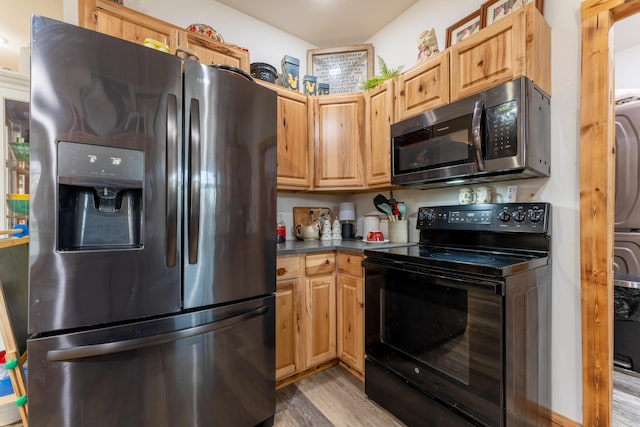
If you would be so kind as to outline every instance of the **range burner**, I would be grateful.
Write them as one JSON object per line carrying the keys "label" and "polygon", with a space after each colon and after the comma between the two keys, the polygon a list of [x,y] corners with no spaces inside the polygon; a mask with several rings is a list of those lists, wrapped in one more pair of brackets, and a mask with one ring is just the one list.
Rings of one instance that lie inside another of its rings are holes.
{"label": "range burner", "polygon": [[454,252],[446,250],[441,251],[430,248],[424,248],[420,250],[420,256],[455,262],[480,264],[490,266],[501,266],[508,265],[525,260],[527,258],[522,257],[499,255],[498,254],[492,255],[473,252]]}

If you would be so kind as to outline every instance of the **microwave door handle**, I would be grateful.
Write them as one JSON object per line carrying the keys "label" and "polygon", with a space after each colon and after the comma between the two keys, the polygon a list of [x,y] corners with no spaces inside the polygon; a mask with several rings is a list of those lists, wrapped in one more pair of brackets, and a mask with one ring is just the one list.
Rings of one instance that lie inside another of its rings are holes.
{"label": "microwave door handle", "polygon": [[166,228],[166,263],[167,267],[175,267],[177,263],[177,235],[178,221],[177,219],[178,203],[177,199],[178,195],[178,153],[178,117],[177,96],[173,94],[169,94],[167,98],[166,165],[167,172],[166,177],[166,215],[167,221]]}
{"label": "microwave door handle", "polygon": [[473,146],[475,154],[476,163],[479,171],[481,172],[485,171],[485,168],[482,156],[482,131],[481,127],[482,123],[482,114],[484,107],[484,100],[478,100],[475,104],[472,120],[472,128]]}
{"label": "microwave door handle", "polygon": [[188,208],[188,260],[189,264],[197,264],[198,252],[200,228],[200,196],[201,164],[201,137],[200,114],[199,103],[197,99],[192,99],[190,107],[189,141],[190,151],[189,165]]}

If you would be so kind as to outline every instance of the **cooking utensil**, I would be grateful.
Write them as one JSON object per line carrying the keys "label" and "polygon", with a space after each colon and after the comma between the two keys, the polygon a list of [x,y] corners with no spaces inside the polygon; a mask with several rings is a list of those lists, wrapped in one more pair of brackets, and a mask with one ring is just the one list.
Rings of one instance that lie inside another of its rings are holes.
{"label": "cooking utensil", "polygon": [[405,202],[398,202],[397,205],[396,205],[399,212],[399,219],[401,220],[405,219],[406,211],[406,205],[403,203]]}
{"label": "cooking utensil", "polygon": [[388,216],[389,220],[393,220],[395,219],[391,206],[387,203],[383,203],[379,205],[376,206],[380,209]]}
{"label": "cooking utensil", "polygon": [[379,194],[374,197],[373,201],[374,205],[378,211],[379,211],[386,214],[386,212],[380,208],[380,205],[385,204],[389,205],[389,201],[384,195],[380,194]]}

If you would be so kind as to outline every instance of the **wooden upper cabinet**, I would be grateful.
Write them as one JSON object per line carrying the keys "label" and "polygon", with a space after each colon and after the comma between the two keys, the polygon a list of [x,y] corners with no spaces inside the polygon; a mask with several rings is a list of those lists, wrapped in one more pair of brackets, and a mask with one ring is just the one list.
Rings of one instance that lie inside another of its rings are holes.
{"label": "wooden upper cabinet", "polygon": [[365,127],[364,96],[361,92],[352,94],[326,95],[311,98],[314,104],[314,149],[315,171],[314,188],[325,190],[357,189],[365,187],[364,176],[364,151]]}
{"label": "wooden upper cabinet", "polygon": [[178,28],[170,24],[115,3],[109,1],[93,0],[79,0],[79,23],[83,27],[142,45],[147,37],[167,44],[173,53],[178,45]]}
{"label": "wooden upper cabinet", "polygon": [[365,162],[366,168],[366,182],[369,187],[389,186],[391,177],[391,160],[390,126],[394,119],[394,80],[389,80],[375,88],[368,91],[365,96],[367,121],[366,128]]}
{"label": "wooden upper cabinet", "polygon": [[310,104],[310,98],[305,94],[287,89],[283,87],[256,79],[257,83],[277,92],[277,190],[310,190],[312,183],[312,147],[313,143],[312,108]]}
{"label": "wooden upper cabinet", "polygon": [[167,44],[172,55],[178,47],[188,48],[196,53],[203,64],[220,64],[229,65],[249,71],[250,65],[248,52],[229,44],[219,42],[198,34],[193,33],[169,23],[107,0],[79,0],[79,26],[143,45],[146,38],[150,38]]}
{"label": "wooden upper cabinet", "polygon": [[249,55],[247,51],[207,38],[195,33],[184,30],[180,30],[178,34],[178,42],[180,47],[187,48],[195,52],[202,64],[213,65],[218,64],[227,65],[242,69],[248,72],[250,70]]}
{"label": "wooden upper cabinet", "polygon": [[551,29],[532,2],[524,8],[492,24],[466,40],[456,44],[451,49],[451,101],[457,100],[520,77],[526,76],[539,86],[547,94],[551,95],[551,66],[550,62],[551,40]]}
{"label": "wooden upper cabinet", "polygon": [[449,102],[450,98],[449,86],[450,82],[449,76],[450,54],[448,50],[442,52],[402,74],[398,78],[396,88],[396,103],[395,120],[399,121],[429,110]]}
{"label": "wooden upper cabinet", "polygon": [[309,117],[311,113],[309,105],[309,97],[304,94],[279,87],[277,90],[278,94],[277,107],[277,137],[278,141],[277,154],[277,183],[278,189],[310,189],[312,181],[312,166],[311,157],[313,140]]}

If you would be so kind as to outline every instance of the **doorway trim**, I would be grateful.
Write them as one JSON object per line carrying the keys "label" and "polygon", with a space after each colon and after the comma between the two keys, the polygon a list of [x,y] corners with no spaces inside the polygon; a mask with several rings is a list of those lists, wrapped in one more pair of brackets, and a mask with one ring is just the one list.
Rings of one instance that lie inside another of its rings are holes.
{"label": "doorway trim", "polygon": [[610,426],[612,421],[613,354],[613,258],[615,182],[614,61],[613,38],[610,31],[615,22],[640,12],[640,0],[583,0],[582,5],[582,48],[580,122],[580,228],[582,349],[583,426]]}

